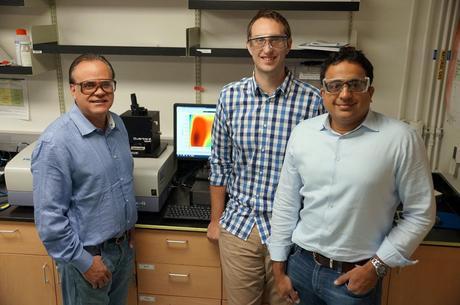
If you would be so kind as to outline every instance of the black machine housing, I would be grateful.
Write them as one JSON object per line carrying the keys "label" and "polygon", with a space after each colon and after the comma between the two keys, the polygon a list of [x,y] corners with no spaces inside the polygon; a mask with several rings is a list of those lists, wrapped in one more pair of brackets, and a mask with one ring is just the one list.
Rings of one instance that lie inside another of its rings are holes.
{"label": "black machine housing", "polygon": [[145,108],[138,105],[136,96],[133,92],[131,95],[131,109],[120,115],[124,123],[128,133],[131,152],[134,157],[158,157],[161,153],[164,147],[160,144],[160,118],[159,111],[149,111]]}

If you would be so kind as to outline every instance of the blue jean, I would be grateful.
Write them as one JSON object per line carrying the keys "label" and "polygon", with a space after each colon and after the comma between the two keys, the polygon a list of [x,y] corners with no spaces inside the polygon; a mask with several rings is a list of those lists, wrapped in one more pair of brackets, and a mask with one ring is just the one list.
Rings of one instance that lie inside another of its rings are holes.
{"label": "blue jean", "polygon": [[333,282],[342,274],[334,270],[320,265],[315,262],[312,255],[303,250],[299,246],[295,246],[293,253],[289,256],[287,266],[287,274],[291,280],[294,288],[299,294],[301,305],[380,305],[381,295],[381,281],[370,291],[363,295],[356,295],[349,291],[346,285],[336,286]]}
{"label": "blue jean", "polygon": [[129,247],[129,242],[126,238],[122,243],[118,244],[114,243],[103,243],[101,247],[101,255],[104,263],[112,274],[112,279],[107,285],[101,288],[94,288],[73,265],[65,263],[58,263],[58,269],[61,277],[62,295],[64,305],[126,305],[129,283],[133,279],[134,259],[134,250]]}

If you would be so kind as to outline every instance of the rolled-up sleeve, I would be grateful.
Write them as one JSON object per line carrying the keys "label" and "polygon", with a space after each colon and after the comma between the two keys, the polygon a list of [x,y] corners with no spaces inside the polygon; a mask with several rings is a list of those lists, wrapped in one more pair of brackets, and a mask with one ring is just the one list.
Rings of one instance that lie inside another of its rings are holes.
{"label": "rolled-up sleeve", "polygon": [[435,220],[435,204],[431,172],[422,139],[415,132],[411,130],[408,137],[401,144],[401,153],[398,159],[396,178],[396,185],[399,197],[403,205],[403,216],[384,239],[376,254],[381,260],[391,267],[411,265],[416,262],[409,260],[412,254],[432,227]]}
{"label": "rolled-up sleeve", "polygon": [[210,179],[210,184],[216,186],[223,186],[227,185],[228,179],[232,169],[232,143],[229,131],[227,116],[224,107],[225,94],[221,93],[217,107],[212,130],[212,144],[210,160],[210,166],[211,170]]}
{"label": "rolled-up sleeve", "polygon": [[71,162],[69,154],[63,149],[48,140],[39,141],[32,155],[32,163],[31,167],[33,178],[34,217],[38,232],[48,252],[55,260],[73,264],[80,272],[86,272],[92,264],[92,257],[84,248],[78,237],[72,229],[67,215],[71,201],[72,189],[71,170],[70,166]]}
{"label": "rolled-up sleeve", "polygon": [[268,240],[268,247],[272,261],[286,261],[292,245],[292,238],[293,232],[296,227],[299,217],[299,211],[301,207],[301,200],[300,189],[302,185],[302,181],[297,169],[295,159],[292,153],[292,148],[294,141],[295,134],[293,133],[288,143],[285,157],[278,186],[275,195],[273,211],[271,222],[271,235]]}

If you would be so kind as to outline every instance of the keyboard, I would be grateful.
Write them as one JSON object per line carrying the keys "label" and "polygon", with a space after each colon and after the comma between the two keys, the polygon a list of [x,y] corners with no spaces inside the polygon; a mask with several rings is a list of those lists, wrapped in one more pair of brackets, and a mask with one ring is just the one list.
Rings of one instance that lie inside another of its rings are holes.
{"label": "keyboard", "polygon": [[190,206],[182,205],[168,205],[164,214],[163,218],[167,219],[184,220],[191,220],[208,221],[210,220],[211,210],[210,205],[194,205]]}

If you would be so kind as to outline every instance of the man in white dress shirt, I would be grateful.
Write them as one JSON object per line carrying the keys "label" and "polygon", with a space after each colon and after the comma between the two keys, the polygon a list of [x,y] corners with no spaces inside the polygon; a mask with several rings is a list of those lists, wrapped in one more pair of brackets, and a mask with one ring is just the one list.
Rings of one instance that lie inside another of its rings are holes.
{"label": "man in white dress shirt", "polygon": [[[427,160],[423,141],[414,130],[404,123],[370,110],[370,105],[374,89],[371,85],[373,78],[373,66],[363,53],[351,47],[345,47],[329,58],[323,65],[321,73],[323,103],[329,113],[301,122],[292,132],[287,148],[280,180],[275,197],[272,221],[272,234],[268,243],[273,266],[273,272],[279,294],[292,302],[313,305],[380,305],[381,280],[390,268],[414,264],[410,257],[433,225],[435,217],[435,209],[431,173]],[[401,202],[403,207],[403,218],[394,226],[393,217],[397,207]]]}

